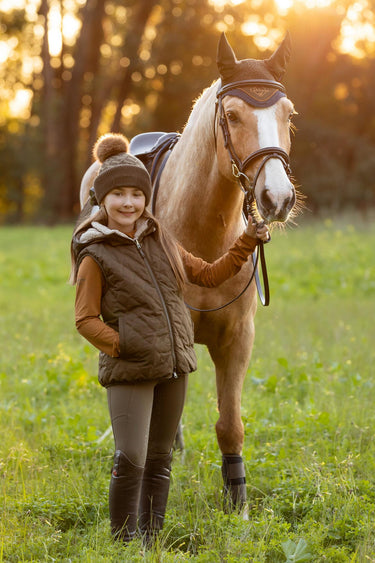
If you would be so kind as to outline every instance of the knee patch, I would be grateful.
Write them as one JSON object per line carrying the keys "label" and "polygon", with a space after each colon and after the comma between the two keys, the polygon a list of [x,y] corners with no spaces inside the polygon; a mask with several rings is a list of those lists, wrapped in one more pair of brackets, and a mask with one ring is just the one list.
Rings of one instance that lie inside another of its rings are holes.
{"label": "knee patch", "polygon": [[114,456],[112,471],[112,477],[121,477],[129,475],[129,470],[135,470],[144,469],[140,466],[138,466],[131,462],[124,452],[120,450],[116,450]]}

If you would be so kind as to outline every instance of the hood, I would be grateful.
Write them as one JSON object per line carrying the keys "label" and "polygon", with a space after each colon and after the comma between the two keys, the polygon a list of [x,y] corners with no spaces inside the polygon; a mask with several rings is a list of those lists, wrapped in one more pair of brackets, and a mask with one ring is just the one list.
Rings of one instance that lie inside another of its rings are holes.
{"label": "hood", "polygon": [[137,222],[136,231],[133,238],[115,229],[111,229],[107,226],[99,222],[93,221],[87,230],[82,233],[78,233],[74,238],[73,242],[76,253],[77,253],[84,247],[90,244],[102,241],[114,244],[120,244],[133,242],[134,239],[141,241],[144,237],[156,231],[156,225],[153,219],[141,217]]}

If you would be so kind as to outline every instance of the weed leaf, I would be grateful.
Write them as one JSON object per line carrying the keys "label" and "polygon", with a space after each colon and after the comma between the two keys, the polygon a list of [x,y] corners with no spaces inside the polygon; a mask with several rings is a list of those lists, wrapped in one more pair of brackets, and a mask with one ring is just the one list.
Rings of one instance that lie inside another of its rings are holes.
{"label": "weed leaf", "polygon": [[297,544],[290,539],[283,543],[282,546],[284,553],[286,557],[286,563],[300,563],[312,560],[312,554],[308,552],[308,547],[307,543],[304,539],[300,539]]}

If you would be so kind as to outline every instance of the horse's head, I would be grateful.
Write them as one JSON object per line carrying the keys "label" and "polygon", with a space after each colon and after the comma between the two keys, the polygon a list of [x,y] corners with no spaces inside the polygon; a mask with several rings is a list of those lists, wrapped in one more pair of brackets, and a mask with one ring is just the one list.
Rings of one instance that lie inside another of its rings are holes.
{"label": "horse's head", "polygon": [[295,189],[290,179],[289,161],[291,116],[294,112],[293,105],[284,92],[284,87],[280,83],[290,56],[290,39],[288,34],[282,43],[269,59],[263,60],[246,59],[238,61],[224,34],[219,41],[217,62],[221,78],[221,87],[218,93],[218,116],[219,128],[217,146],[217,153],[220,172],[228,178],[236,177],[253,197],[258,212],[267,222],[286,221],[296,201]]}

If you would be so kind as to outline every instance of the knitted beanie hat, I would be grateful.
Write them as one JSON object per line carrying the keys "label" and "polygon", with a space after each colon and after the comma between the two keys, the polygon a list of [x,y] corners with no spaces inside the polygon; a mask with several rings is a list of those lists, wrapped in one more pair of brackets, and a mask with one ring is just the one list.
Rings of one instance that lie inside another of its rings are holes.
{"label": "knitted beanie hat", "polygon": [[94,147],[93,155],[102,164],[94,182],[94,190],[96,199],[99,204],[110,191],[117,187],[132,187],[141,189],[145,195],[147,205],[150,199],[152,188],[149,174],[142,162],[134,156],[128,153],[128,142],[127,138],[120,134],[106,134],[99,138]]}

